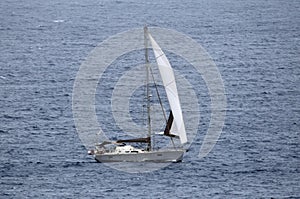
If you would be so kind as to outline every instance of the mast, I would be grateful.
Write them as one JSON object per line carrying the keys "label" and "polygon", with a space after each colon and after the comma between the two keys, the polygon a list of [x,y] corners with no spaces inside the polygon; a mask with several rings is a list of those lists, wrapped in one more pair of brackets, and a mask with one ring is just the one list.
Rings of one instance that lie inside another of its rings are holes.
{"label": "mast", "polygon": [[146,93],[147,101],[147,114],[148,132],[148,136],[150,140],[149,139],[148,146],[148,150],[152,151],[151,136],[151,124],[150,107],[150,96],[149,79],[149,68],[150,68],[148,52],[148,46],[147,37],[148,29],[146,25],[144,28],[144,39],[145,53],[146,77],[146,89],[147,95]]}

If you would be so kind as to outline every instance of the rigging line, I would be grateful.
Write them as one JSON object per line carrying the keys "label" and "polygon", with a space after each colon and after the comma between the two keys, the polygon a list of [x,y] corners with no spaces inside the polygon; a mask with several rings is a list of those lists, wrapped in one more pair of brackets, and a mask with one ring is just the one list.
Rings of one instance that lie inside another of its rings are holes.
{"label": "rigging line", "polygon": [[163,114],[164,118],[167,124],[167,119],[166,114],[163,107],[160,95],[158,89],[156,82],[154,78],[153,72],[151,67],[148,68],[150,68],[150,72],[153,80],[153,82],[155,86],[156,91],[159,101]]}
{"label": "rigging line", "polygon": [[174,149],[177,150],[173,139],[172,137],[169,138],[171,139]]}

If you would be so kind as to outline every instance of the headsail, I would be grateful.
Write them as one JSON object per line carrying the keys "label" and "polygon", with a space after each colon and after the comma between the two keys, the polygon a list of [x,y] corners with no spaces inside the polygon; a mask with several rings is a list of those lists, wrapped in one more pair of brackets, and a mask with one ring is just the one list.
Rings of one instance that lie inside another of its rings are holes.
{"label": "headsail", "polygon": [[166,92],[169,103],[173,114],[174,120],[172,124],[170,132],[174,135],[178,135],[182,144],[186,143],[187,142],[187,138],[182,113],[181,107],[180,103],[176,84],[175,79],[174,72],[167,58],[164,53],[156,42],[153,38],[149,32],[146,33],[148,33],[148,37],[151,43],[156,59],[160,73]]}

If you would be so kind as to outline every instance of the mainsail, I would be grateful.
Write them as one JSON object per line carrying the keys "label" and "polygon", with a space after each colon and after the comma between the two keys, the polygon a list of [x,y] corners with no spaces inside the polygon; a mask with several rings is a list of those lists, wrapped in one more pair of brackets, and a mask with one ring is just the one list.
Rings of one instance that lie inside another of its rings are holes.
{"label": "mainsail", "polygon": [[170,131],[173,135],[175,135],[179,136],[181,143],[183,144],[187,142],[187,138],[182,113],[181,107],[180,103],[176,84],[175,79],[174,72],[167,58],[164,53],[156,42],[150,34],[151,33],[147,32],[149,38],[156,58],[156,60],[165,89],[172,113],[173,113],[174,121],[172,124]]}

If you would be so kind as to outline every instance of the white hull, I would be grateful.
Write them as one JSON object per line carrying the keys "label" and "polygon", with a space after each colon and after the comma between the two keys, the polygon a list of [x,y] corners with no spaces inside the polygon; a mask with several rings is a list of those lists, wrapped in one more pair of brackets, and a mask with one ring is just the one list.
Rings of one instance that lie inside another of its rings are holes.
{"label": "white hull", "polygon": [[182,161],[183,155],[185,151],[186,150],[180,149],[178,150],[171,150],[151,151],[146,151],[142,153],[130,153],[126,154],[122,153],[111,153],[95,154],[94,156],[97,161],[105,163],[106,162],[178,162]]}

